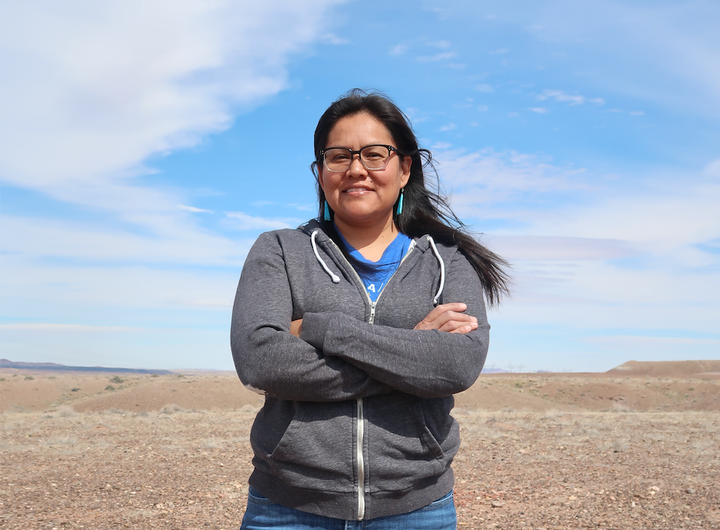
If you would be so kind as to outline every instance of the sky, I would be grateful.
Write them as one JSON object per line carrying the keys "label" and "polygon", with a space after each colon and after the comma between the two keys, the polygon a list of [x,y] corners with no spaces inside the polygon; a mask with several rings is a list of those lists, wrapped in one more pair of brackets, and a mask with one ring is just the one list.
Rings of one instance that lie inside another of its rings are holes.
{"label": "sky", "polygon": [[606,371],[629,360],[720,359],[720,33],[715,30],[720,10],[718,1],[638,0],[412,1],[268,0],[258,3],[223,0],[127,0],[123,2],[3,0],[0,11],[0,356],[16,361],[170,369],[233,369],[228,334],[233,298],[246,253],[260,232],[298,225],[316,215],[312,137],[318,119],[331,102],[353,87],[383,90],[408,114],[423,147],[431,149],[454,211],[486,245],[512,263],[512,295],[490,312],[491,342],[486,367],[518,371]]}

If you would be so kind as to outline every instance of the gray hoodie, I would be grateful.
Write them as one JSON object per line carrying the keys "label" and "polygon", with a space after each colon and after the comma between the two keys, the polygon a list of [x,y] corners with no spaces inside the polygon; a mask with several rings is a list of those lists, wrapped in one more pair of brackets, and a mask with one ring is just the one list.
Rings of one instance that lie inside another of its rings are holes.
{"label": "gray hoodie", "polygon": [[[359,277],[337,246],[314,220],[296,230],[280,230],[262,234],[250,250],[241,275],[232,316],[231,343],[236,370],[243,384],[266,395],[264,406],[258,413],[251,432],[254,470],[249,483],[262,494],[282,505],[325,516],[349,520],[359,520],[409,512],[422,507],[447,494],[454,485],[450,464],[460,444],[458,423],[449,415],[454,403],[453,394],[471,387],[481,371],[488,347],[488,331],[482,286],[476,272],[458,248],[434,243],[428,235],[417,239],[373,305]],[[478,318],[478,330],[465,334],[412,329],[439,303],[467,303],[467,313]],[[300,339],[289,333],[291,320],[303,319]]]}

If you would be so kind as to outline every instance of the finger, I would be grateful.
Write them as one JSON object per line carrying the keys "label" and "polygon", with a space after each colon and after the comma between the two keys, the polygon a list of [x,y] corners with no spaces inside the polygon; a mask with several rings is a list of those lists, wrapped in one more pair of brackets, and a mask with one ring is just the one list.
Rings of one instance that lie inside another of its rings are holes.
{"label": "finger", "polygon": [[444,325],[438,328],[440,331],[449,332],[458,332],[465,333],[477,329],[478,325],[477,321],[449,321]]}
{"label": "finger", "polygon": [[432,323],[437,329],[440,329],[447,324],[453,322],[460,324],[469,324],[477,321],[476,317],[462,313],[448,311],[442,314],[435,319]]}
{"label": "finger", "polygon": [[302,323],[302,319],[298,319],[291,322],[290,329],[290,333],[298,338],[300,335]]}
{"label": "finger", "polygon": [[465,334],[470,332],[477,328],[477,324],[473,325],[475,326],[469,325],[463,326],[452,331],[449,332],[451,333],[456,333]]}
{"label": "finger", "polygon": [[415,328],[424,330],[435,329],[446,331],[450,331],[460,325],[478,324],[476,317],[462,313],[447,311],[441,314],[436,316],[433,320],[429,320],[429,317],[419,323]]}
{"label": "finger", "polygon": [[450,303],[446,304],[442,304],[435,307],[423,320],[426,321],[431,321],[433,320],[443,313],[449,311],[460,313],[464,312],[467,308],[467,305],[463,303]]}
{"label": "finger", "polygon": [[476,318],[464,313],[468,306],[463,303],[449,303],[447,304],[442,304],[436,307],[421,321],[413,329],[422,330],[439,329],[450,320],[456,320],[468,322],[476,322]]}

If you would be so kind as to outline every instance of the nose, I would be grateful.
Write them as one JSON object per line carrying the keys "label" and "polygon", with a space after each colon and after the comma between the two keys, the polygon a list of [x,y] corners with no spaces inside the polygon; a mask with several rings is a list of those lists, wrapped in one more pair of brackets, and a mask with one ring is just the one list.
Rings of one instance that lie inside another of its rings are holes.
{"label": "nose", "polygon": [[349,169],[348,167],[348,172],[353,175],[360,174],[365,174],[367,173],[366,169],[362,163],[361,159],[359,154],[353,154],[351,163]]}

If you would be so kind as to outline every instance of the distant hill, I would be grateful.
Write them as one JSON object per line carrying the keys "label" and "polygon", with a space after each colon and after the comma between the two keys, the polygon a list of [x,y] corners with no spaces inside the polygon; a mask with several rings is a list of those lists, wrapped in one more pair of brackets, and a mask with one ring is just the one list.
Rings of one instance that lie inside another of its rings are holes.
{"label": "distant hill", "polygon": [[14,362],[7,359],[0,359],[0,369],[6,368],[28,370],[59,371],[94,372],[110,372],[165,375],[174,373],[168,370],[135,369],[125,368],[103,367],[97,367],[70,366],[53,363]]}
{"label": "distant hill", "polygon": [[629,376],[672,377],[695,376],[703,374],[712,375],[720,373],[720,360],[687,360],[685,361],[629,361],[606,372],[608,375]]}
{"label": "distant hill", "polygon": [[481,373],[485,374],[506,373],[510,373],[508,372],[510,371],[499,368],[483,368]]}

